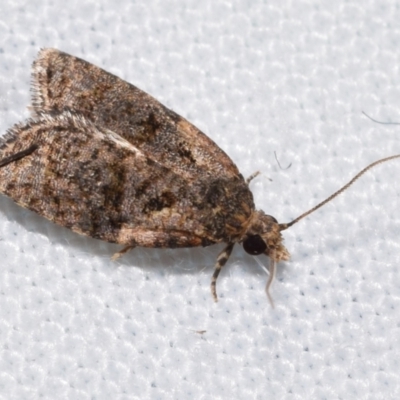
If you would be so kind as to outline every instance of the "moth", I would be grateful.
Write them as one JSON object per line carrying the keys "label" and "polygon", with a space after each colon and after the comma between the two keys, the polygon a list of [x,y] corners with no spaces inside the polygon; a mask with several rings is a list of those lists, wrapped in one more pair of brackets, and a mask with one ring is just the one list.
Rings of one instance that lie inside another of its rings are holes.
{"label": "moth", "polygon": [[212,298],[217,301],[216,282],[221,269],[227,261],[235,244],[242,244],[245,251],[252,255],[266,254],[270,260],[266,292],[272,304],[269,291],[278,262],[289,259],[289,254],[284,246],[281,232],[333,199],[373,166],[400,156],[396,155],[379,160],[365,168],[346,185],[327,199],[289,223],[278,223],[276,219],[260,210],[256,210],[249,184],[256,174],[244,179],[231,159],[208,137],[186,120],[131,84],[81,59],[54,49],[42,49],[33,64],[32,87],[32,117],[27,121],[13,126],[0,141],[0,192],[14,200],[18,204],[48,219],[77,233],[124,246],[113,259],[138,246],[154,248],[169,248],[207,246],[223,242],[226,246],[217,258],[211,285]]}

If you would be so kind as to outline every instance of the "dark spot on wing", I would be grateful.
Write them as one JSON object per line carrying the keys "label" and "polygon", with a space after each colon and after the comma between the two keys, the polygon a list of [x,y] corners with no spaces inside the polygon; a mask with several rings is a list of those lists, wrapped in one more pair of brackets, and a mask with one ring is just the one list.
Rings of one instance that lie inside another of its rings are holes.
{"label": "dark spot on wing", "polygon": [[177,152],[182,158],[186,158],[187,159],[193,164],[197,163],[196,162],[195,158],[193,156],[191,151],[186,147],[185,148],[185,143],[181,142],[179,142],[178,144],[177,142],[178,149],[177,147]]}
{"label": "dark spot on wing", "polygon": [[176,199],[173,193],[167,191],[165,192],[164,192],[159,196],[151,198],[147,201],[144,207],[143,211],[144,213],[148,213],[156,211],[160,211],[165,208],[169,208],[173,206],[175,204],[176,200]]}

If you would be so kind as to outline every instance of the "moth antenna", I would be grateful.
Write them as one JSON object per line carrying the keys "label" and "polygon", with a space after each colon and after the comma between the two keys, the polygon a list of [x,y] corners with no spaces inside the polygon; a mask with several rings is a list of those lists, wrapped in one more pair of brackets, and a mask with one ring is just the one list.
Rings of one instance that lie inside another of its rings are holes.
{"label": "moth antenna", "polygon": [[269,274],[268,281],[267,281],[265,289],[267,296],[272,308],[274,308],[274,304],[273,299],[270,293],[270,288],[272,284],[275,279],[276,275],[276,262],[273,257],[270,257]]}
{"label": "moth antenna", "polygon": [[400,154],[398,154],[378,160],[372,163],[363,169],[356,175],[346,184],[341,188],[323,201],[315,206],[292,221],[288,223],[279,224],[280,231],[287,229],[301,220],[326,204],[332,200],[340,194],[346,190],[358,179],[369,170],[378,165],[379,164],[398,158],[400,158]]}

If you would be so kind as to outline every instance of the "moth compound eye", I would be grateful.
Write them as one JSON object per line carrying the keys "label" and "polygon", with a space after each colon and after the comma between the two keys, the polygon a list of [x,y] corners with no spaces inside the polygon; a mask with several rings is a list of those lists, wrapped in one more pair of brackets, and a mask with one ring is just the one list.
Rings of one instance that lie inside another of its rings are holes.
{"label": "moth compound eye", "polygon": [[278,223],[278,222],[274,217],[270,215],[265,215],[270,218],[276,223]]}
{"label": "moth compound eye", "polygon": [[243,247],[246,252],[252,255],[258,255],[264,253],[267,247],[266,243],[264,241],[261,237],[260,235],[252,235],[245,239],[243,243]]}

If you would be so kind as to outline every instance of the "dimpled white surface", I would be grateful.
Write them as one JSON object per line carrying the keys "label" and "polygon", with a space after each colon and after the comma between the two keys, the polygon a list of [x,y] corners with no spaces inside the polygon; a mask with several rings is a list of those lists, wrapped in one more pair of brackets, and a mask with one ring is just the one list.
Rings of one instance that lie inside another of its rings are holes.
{"label": "dimpled white surface", "polygon": [[[237,245],[218,282],[220,301],[214,305],[209,288],[213,266],[221,247],[174,250],[136,249],[115,263],[109,258],[119,247],[79,236],[15,205],[2,195],[0,201],[0,399],[378,399],[400,399],[400,271],[399,160],[372,170],[338,199],[283,233],[293,259],[279,265],[278,278],[272,290],[276,308],[271,308],[263,291],[267,276],[256,260]],[[0,132],[28,117],[30,67],[40,47],[54,47],[90,61],[145,90],[199,127],[230,155],[245,177],[258,170],[263,174],[251,183],[257,207],[286,223],[332,193],[368,163],[400,151],[400,126],[373,123],[362,112],[382,121],[400,121],[400,10],[398,1],[237,1],[164,1],[15,1],[0,5]],[[258,262],[268,266],[268,259],[261,255]],[[274,150],[282,167],[275,161]]]}

